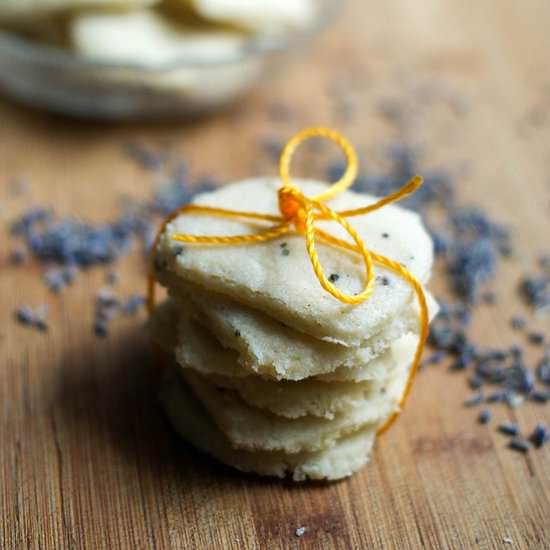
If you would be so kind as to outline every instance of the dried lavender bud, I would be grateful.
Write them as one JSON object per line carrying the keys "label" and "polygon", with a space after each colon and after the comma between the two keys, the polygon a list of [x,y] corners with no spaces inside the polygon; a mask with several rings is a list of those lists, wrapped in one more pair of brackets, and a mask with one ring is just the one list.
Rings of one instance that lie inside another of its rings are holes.
{"label": "dried lavender bud", "polygon": [[44,274],[44,280],[48,288],[52,291],[56,293],[60,292],[66,285],[65,279],[63,275],[63,271],[59,269],[48,269]]}
{"label": "dried lavender bud", "polygon": [[481,410],[478,416],[478,422],[481,424],[486,424],[490,422],[492,415],[490,410],[488,409],[485,409]]}
{"label": "dried lavender bud", "polygon": [[450,365],[449,369],[452,370],[462,370],[466,369],[469,365],[469,361],[463,357],[462,356],[458,358]]}
{"label": "dried lavender bud", "polygon": [[511,321],[511,325],[513,329],[517,330],[521,330],[525,328],[527,323],[524,317],[518,316],[517,315],[512,317]]}
{"label": "dried lavender bud", "polygon": [[484,399],[482,394],[480,393],[481,394],[476,394],[470,397],[463,403],[465,407],[470,407],[480,405],[483,401]]}
{"label": "dried lavender bud", "polygon": [[510,353],[512,357],[516,360],[520,360],[523,356],[524,351],[523,350],[519,345],[513,345],[510,349]]}
{"label": "dried lavender bud", "polygon": [[538,403],[547,403],[550,399],[550,393],[549,391],[543,392],[545,391],[535,390],[529,394],[530,399]]}
{"label": "dried lavender bud", "polygon": [[124,313],[128,315],[133,315],[137,313],[139,309],[145,305],[145,297],[140,295],[131,295],[127,300],[123,307]]}
{"label": "dried lavender bud", "polygon": [[546,428],[542,423],[538,423],[530,437],[530,439],[535,447],[538,448],[542,447],[550,438],[550,436]]}
{"label": "dried lavender bud", "polygon": [[507,397],[507,392],[505,391],[501,391],[499,390],[488,395],[484,400],[488,403],[505,402]]}
{"label": "dried lavender bud", "polygon": [[433,353],[428,357],[427,362],[430,364],[438,364],[442,362],[445,358],[446,354],[445,353],[441,351],[436,351],[438,352]]}
{"label": "dried lavender bud", "polygon": [[546,357],[539,362],[536,372],[537,377],[540,382],[550,386],[550,358]]}
{"label": "dried lavender bud", "polygon": [[483,383],[483,380],[479,377],[477,375],[473,375],[468,379],[468,383],[471,389],[478,389],[482,387]]}
{"label": "dried lavender bud", "polygon": [[516,436],[519,432],[519,426],[515,423],[507,422],[509,423],[504,423],[499,425],[498,427],[498,431],[506,435]]}
{"label": "dried lavender bud", "polygon": [[94,333],[99,337],[107,337],[108,335],[108,331],[107,324],[103,321],[97,320],[94,324]]}
{"label": "dried lavender bud", "polygon": [[33,324],[34,320],[34,312],[30,306],[21,306],[16,309],[15,315],[18,322],[24,325],[29,325]]}
{"label": "dried lavender bud", "polygon": [[48,208],[32,208],[27,211],[10,226],[10,233],[15,236],[20,236],[25,237],[34,230],[36,226],[49,220],[52,216],[52,211]]}
{"label": "dried lavender bud", "polygon": [[79,273],[79,268],[75,265],[69,265],[63,269],[61,274],[64,282],[67,286],[73,283],[76,279]]}
{"label": "dried lavender bud", "polygon": [[549,283],[546,277],[534,277],[527,277],[522,280],[520,284],[520,292],[527,304],[538,309],[548,307],[550,304],[550,300]]}
{"label": "dried lavender bud", "polygon": [[539,332],[532,332],[528,334],[528,338],[530,342],[534,345],[543,345],[545,341],[545,335]]}
{"label": "dried lavender bud", "polygon": [[524,393],[528,393],[533,389],[535,381],[535,377],[531,371],[527,369],[523,363],[515,363],[504,371],[505,377],[504,382],[507,388],[515,390]]}
{"label": "dried lavender bud", "polygon": [[520,452],[524,453],[528,452],[529,448],[528,442],[523,438],[519,436],[515,436],[510,442],[508,446],[512,449]]}
{"label": "dried lavender bud", "polygon": [[119,305],[119,301],[112,293],[110,289],[106,288],[102,288],[96,292],[96,305],[99,307],[104,307],[115,306]]}

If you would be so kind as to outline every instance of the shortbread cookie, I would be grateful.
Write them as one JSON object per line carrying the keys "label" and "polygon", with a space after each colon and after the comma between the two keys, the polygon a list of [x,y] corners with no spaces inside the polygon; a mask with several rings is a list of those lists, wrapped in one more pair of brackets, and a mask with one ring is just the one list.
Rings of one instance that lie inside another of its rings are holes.
{"label": "shortbread cookie", "polygon": [[283,478],[288,475],[296,481],[302,481],[306,479],[319,480],[334,480],[350,476],[366,463],[374,442],[376,426],[368,426],[353,434],[337,441],[332,448],[313,453],[304,453],[287,454],[280,452],[251,452],[232,448],[229,442],[206,413],[191,391],[174,375],[166,375],[161,392],[161,398],[168,417],[179,434],[198,449],[241,471]]}
{"label": "shortbread cookie", "polygon": [[[283,323],[317,338],[350,346],[357,346],[380,332],[385,325],[403,311],[412,298],[411,286],[400,277],[381,267],[377,267],[377,283],[371,297],[360,305],[343,304],[321,288],[306,252],[304,235],[293,234],[271,241],[243,246],[183,246],[170,237],[174,234],[221,235],[252,234],[258,232],[258,225],[222,218],[195,215],[179,217],[168,224],[160,240],[156,265],[158,279],[173,286],[177,283],[169,276],[175,274],[184,282],[196,284],[205,291],[221,293],[236,301],[262,311]],[[418,215],[397,206],[391,205],[368,215],[350,218],[350,222],[361,235],[367,247],[404,265],[424,283],[429,276],[433,258],[431,241]],[[281,182],[276,179],[257,179],[240,182],[196,197],[194,202],[201,205],[278,214],[277,191]],[[365,277],[361,258],[356,254],[319,244],[319,255],[326,273],[331,275],[339,289],[349,294],[357,293],[363,288]],[[360,207],[373,203],[376,198],[347,191],[328,203],[335,210]],[[325,184],[308,181],[296,181],[308,196],[321,192],[327,188]],[[341,238],[348,238],[339,225],[327,222],[319,222],[319,226]]]}
{"label": "shortbread cookie", "polygon": [[159,2],[159,0],[0,0],[0,20],[15,20],[34,19],[68,10],[79,10],[89,8],[112,8],[116,9],[125,8],[137,8],[146,6],[150,6]]}
{"label": "shortbread cookie", "polygon": [[[181,309],[178,327],[179,333],[177,337],[178,343],[175,349],[175,357],[178,362],[203,374],[211,374],[232,377],[243,377],[258,374],[265,378],[277,380],[282,379],[271,365],[246,365],[239,361],[239,353],[230,349],[224,349],[212,333],[202,325],[190,319]],[[390,351],[386,350],[361,366],[364,373],[372,368],[373,373],[369,378],[374,379],[386,376],[386,372],[394,367]],[[348,365],[335,369],[335,365],[325,365],[321,359],[319,363],[313,366],[308,376],[326,374],[329,367],[335,370],[359,368]],[[305,376],[293,376],[291,372],[287,379],[296,381],[309,378]],[[293,353],[293,349],[288,349],[286,353]],[[364,375],[364,379],[369,379],[368,375]]]}
{"label": "shortbread cookie", "polygon": [[243,46],[243,37],[237,33],[210,31],[199,31],[178,25],[167,17],[151,10],[137,10],[125,13],[87,13],[76,16],[71,20],[69,31],[73,49],[82,57],[98,61],[121,64],[152,65],[164,64],[184,59],[189,62],[196,61],[204,62],[235,58],[240,52]]}
{"label": "shortbread cookie", "polygon": [[291,419],[310,416],[328,419],[334,419],[336,415],[341,415],[362,407],[377,407],[381,398],[384,398],[387,390],[388,380],[398,372],[410,365],[412,358],[412,353],[405,362],[394,369],[388,376],[376,381],[352,382],[338,382],[328,383],[311,378],[297,382],[289,381],[269,381],[256,376],[237,378],[212,375],[206,377],[206,381],[217,388],[232,390],[246,405],[266,410],[278,416]]}
{"label": "shortbread cookie", "polygon": [[[189,318],[189,313],[182,311],[174,300],[168,299],[156,309],[150,323],[150,328],[153,342],[159,346],[182,366],[196,370],[199,374],[240,378],[245,378],[258,373],[239,364],[237,353],[231,350],[224,350],[214,336],[206,329]],[[313,377],[311,379],[327,382],[359,382],[383,379],[390,375],[397,365],[403,364],[404,360],[412,356],[416,347],[417,338],[412,334],[407,334],[395,341],[388,350],[366,364],[359,366],[340,367],[333,372]],[[260,375],[267,379],[277,379],[274,372],[266,369]]]}
{"label": "shortbread cookie", "polygon": [[[246,369],[280,379],[297,380],[316,375],[333,372],[340,367],[362,366],[380,355],[390,347],[392,343],[405,334],[418,332],[418,309],[416,301],[407,306],[403,312],[383,327],[380,333],[370,338],[359,347],[351,348],[317,339],[295,330],[258,311],[217,295],[207,294],[192,288],[187,298],[179,298],[181,310],[190,312],[219,340],[223,347],[237,351],[239,363]],[[434,299],[426,292],[429,307],[430,319],[437,313],[438,307]]]}
{"label": "shortbread cookie", "polygon": [[187,369],[182,369],[181,373],[214,422],[230,442],[232,447],[252,451],[282,451],[288,453],[296,453],[304,451],[313,452],[334,446],[338,439],[357,431],[368,424],[380,424],[393,412],[398,409],[397,402],[401,395],[408,376],[407,370],[400,374],[388,387],[386,394],[379,394],[367,403],[329,420],[310,416],[293,419],[287,419],[245,404],[235,393],[228,390],[220,390],[198,375]]}

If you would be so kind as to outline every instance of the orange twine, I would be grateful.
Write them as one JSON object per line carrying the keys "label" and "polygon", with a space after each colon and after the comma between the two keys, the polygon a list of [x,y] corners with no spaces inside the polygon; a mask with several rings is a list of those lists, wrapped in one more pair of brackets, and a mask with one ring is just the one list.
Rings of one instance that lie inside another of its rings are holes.
{"label": "orange twine", "polygon": [[[354,305],[362,303],[372,294],[375,280],[374,262],[398,274],[412,287],[418,300],[420,332],[415,354],[405,389],[399,401],[399,409],[402,409],[411,390],[413,381],[419,365],[428,333],[429,316],[425,295],[420,281],[401,264],[367,249],[362,239],[346,218],[367,214],[414,193],[422,184],[422,177],[415,176],[399,190],[366,207],[338,212],[331,209],[323,203],[349,188],[357,176],[358,168],[357,156],[351,144],[337,132],[326,128],[307,128],[295,135],[286,145],[281,155],[279,168],[282,185],[278,191],[278,201],[280,216],[260,213],[239,211],[195,205],[187,205],[170,214],[162,223],[152,247],[152,256],[156,254],[160,238],[167,224],[180,215],[200,215],[272,222],[271,226],[255,234],[236,236],[202,236],[190,234],[172,234],[171,239],[184,243],[204,245],[249,245],[273,240],[291,232],[304,235],[308,254],[315,274],[322,288],[341,302]],[[322,137],[332,140],[342,149],[348,164],[344,175],[324,192],[308,198],[290,179],[290,163],[292,156],[299,145],[309,137]],[[362,257],[367,278],[363,289],[358,295],[349,295],[338,290],[326,276],[319,260],[315,243],[316,239],[332,246],[357,253]],[[352,242],[339,239],[315,226],[315,222],[320,220],[331,220],[341,225],[351,238]],[[155,277],[151,269],[148,279],[148,310],[151,315],[155,306]],[[385,432],[397,418],[400,411],[395,411],[378,430],[378,434]]]}

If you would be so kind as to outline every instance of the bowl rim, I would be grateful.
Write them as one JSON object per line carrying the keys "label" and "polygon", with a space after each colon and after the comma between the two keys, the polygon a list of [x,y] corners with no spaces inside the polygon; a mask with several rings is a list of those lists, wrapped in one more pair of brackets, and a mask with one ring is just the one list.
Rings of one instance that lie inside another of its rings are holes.
{"label": "bowl rim", "polygon": [[162,63],[121,63],[82,58],[76,53],[58,46],[40,43],[24,37],[15,31],[0,28],[0,52],[10,52],[16,57],[23,57],[26,61],[54,68],[70,68],[81,69],[85,68],[109,71],[139,71],[149,73],[165,72],[190,67],[210,67],[237,64],[280,53],[304,45],[324,30],[339,13],[346,2],[342,0],[321,0],[316,2],[317,13],[312,23],[303,30],[281,34],[267,35],[252,35],[246,38],[244,46],[237,51],[221,58],[207,59],[196,56],[178,57]]}

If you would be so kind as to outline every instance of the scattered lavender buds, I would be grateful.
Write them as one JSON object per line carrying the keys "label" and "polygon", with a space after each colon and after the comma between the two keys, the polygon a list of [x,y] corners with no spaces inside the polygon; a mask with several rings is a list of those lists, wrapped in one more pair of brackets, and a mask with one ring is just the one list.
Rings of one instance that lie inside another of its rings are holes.
{"label": "scattered lavender buds", "polygon": [[34,309],[27,305],[20,306],[16,309],[15,314],[16,319],[20,324],[42,331],[47,331],[48,329],[47,317],[48,309],[45,304]]}
{"label": "scattered lavender buds", "polygon": [[96,293],[95,302],[95,318],[93,328],[95,334],[100,337],[108,337],[109,325],[112,321],[121,316],[134,316],[145,304],[145,297],[141,295],[131,295],[124,300],[114,295],[110,288],[102,288]]}
{"label": "scattered lavender buds", "polygon": [[[90,223],[75,217],[57,217],[52,209],[44,207],[30,208],[10,225],[11,236],[20,241],[8,258],[12,264],[21,264],[29,255],[45,266],[43,281],[52,292],[59,293],[75,282],[81,270],[105,264],[113,264],[134,249],[136,244],[140,245],[148,258],[156,226],[160,217],[189,202],[196,192],[212,189],[216,185],[211,179],[202,178],[194,182],[189,181],[185,164],[180,161],[168,165],[168,156],[165,151],[154,151],[137,144],[128,144],[124,146],[125,153],[143,168],[162,175],[162,181],[154,187],[151,200],[140,202],[126,197],[121,206],[120,214],[112,221],[104,223]],[[143,307],[144,297],[135,295],[121,301],[109,293],[108,289],[101,289],[96,298],[96,313],[92,328],[97,336],[107,336],[109,322],[121,315],[134,315]],[[48,327],[45,316],[37,316],[31,308],[21,307],[15,315],[20,323],[44,330]],[[106,275],[106,284],[115,285],[119,275],[113,267]]]}

